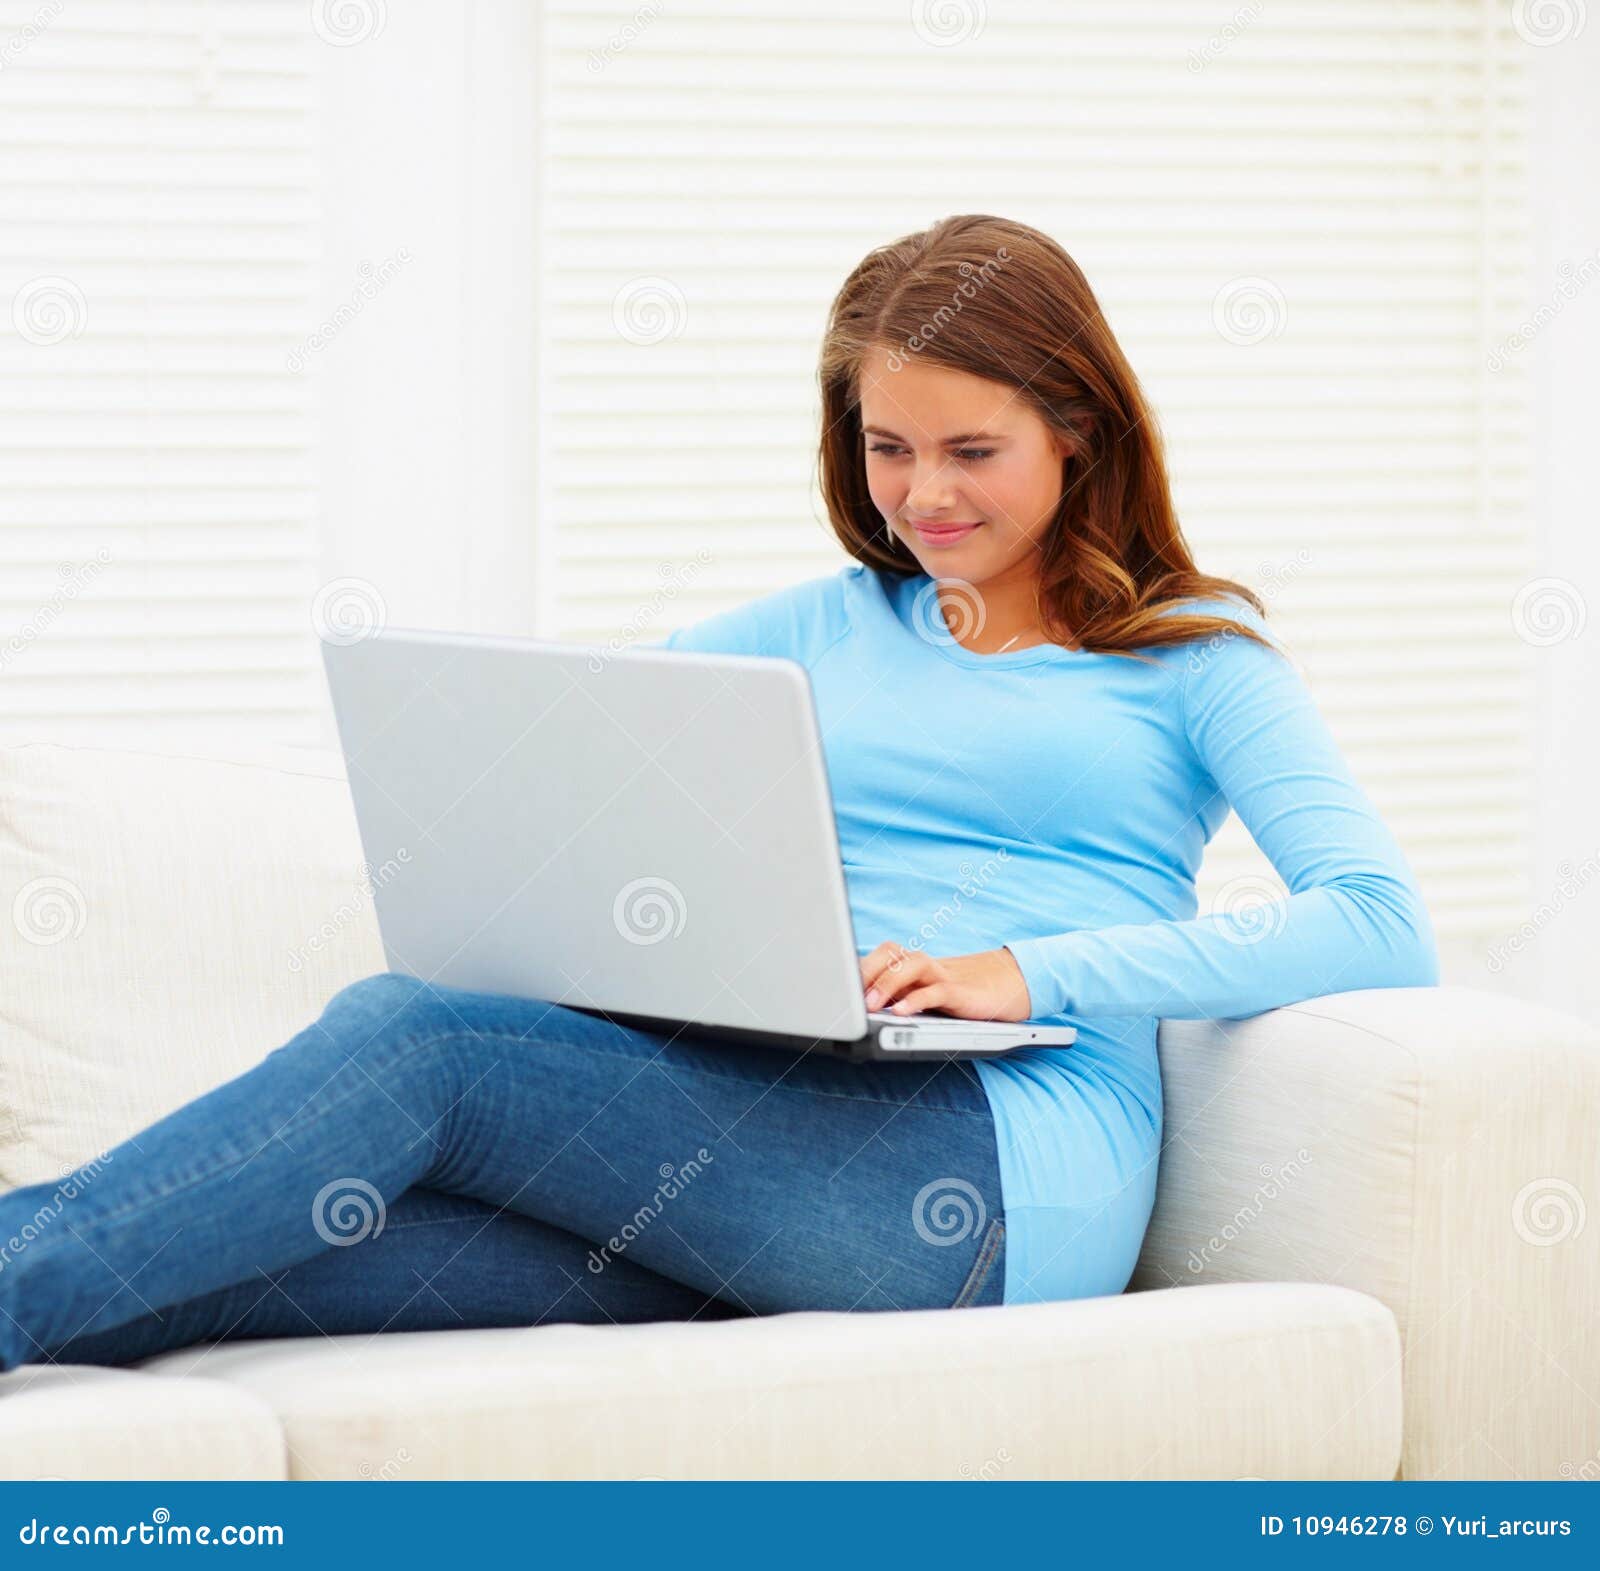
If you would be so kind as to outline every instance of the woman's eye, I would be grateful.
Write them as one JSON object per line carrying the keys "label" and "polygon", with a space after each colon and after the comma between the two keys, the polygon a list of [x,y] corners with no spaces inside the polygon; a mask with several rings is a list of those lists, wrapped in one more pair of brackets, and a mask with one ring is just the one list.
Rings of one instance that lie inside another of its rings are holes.
{"label": "woman's eye", "polygon": [[[967,448],[956,450],[955,456],[966,462],[982,461],[992,456],[995,450],[987,449]],[[869,451],[889,455],[899,454],[904,451],[898,444],[880,443],[869,444]]]}

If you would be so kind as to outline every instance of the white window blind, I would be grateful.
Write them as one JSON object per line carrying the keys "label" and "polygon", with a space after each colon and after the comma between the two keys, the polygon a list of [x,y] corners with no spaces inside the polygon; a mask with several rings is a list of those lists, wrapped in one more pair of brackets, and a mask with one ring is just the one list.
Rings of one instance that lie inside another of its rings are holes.
{"label": "white window blind", "polygon": [[[1483,0],[1285,0],[1215,15],[1178,0],[1130,4],[689,3],[634,8],[569,0],[545,5],[540,91],[541,624],[549,637],[654,639],[674,625],[841,564],[814,488],[815,356],[828,299],[867,248],[954,212],[987,211],[1029,222],[1058,237],[1084,268],[1159,413],[1181,518],[1202,569],[1247,581],[1262,593],[1359,777],[1401,837],[1446,943],[1474,948],[1522,920],[1529,902],[1529,617],[1528,392],[1521,358],[1494,349],[1526,316],[1528,47],[1506,7]],[[1239,878],[1282,890],[1234,817],[1208,851],[1200,908]]]}
{"label": "white window blind", "polygon": [[304,5],[191,0],[141,4],[2,0],[0,11],[0,731],[7,740],[146,739],[159,731],[242,734],[288,743],[313,738],[319,702],[310,614],[315,589],[313,437],[309,378],[288,357],[314,326],[318,158],[310,76],[321,44]]}

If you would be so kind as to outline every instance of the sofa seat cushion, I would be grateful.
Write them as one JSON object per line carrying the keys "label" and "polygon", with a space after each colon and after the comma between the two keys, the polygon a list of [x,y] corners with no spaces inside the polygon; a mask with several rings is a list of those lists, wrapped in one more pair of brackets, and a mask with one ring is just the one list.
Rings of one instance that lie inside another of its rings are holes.
{"label": "sofa seat cushion", "polygon": [[324,752],[288,750],[230,759],[29,743],[0,748],[0,960],[0,1188],[48,1181],[81,1165],[176,1107],[246,1070],[316,1018],[326,1001],[346,983],[383,968],[383,956],[342,760]]}
{"label": "sofa seat cushion", "polygon": [[1205,1286],[1039,1305],[852,1315],[810,1312],[723,1322],[594,1327],[560,1325],[224,1343],[159,1354],[140,1367],[164,1376],[195,1375],[241,1387],[274,1407],[287,1432],[291,1476],[317,1478],[946,1478],[1393,1478],[1401,1448],[1399,1342],[1394,1318],[1378,1301],[1347,1289],[1292,1283]]}
{"label": "sofa seat cushion", "polygon": [[45,1364],[28,1366],[0,1375],[0,1479],[15,1481],[72,1480],[282,1480],[287,1474],[283,1429],[268,1404],[241,1384],[200,1379],[165,1379],[134,1370]]}

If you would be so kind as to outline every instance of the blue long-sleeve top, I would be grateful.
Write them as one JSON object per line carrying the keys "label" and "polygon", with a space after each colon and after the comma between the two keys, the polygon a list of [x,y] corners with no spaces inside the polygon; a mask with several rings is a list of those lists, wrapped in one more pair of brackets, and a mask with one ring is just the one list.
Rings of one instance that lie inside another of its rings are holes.
{"label": "blue long-sleeve top", "polygon": [[[1153,1201],[1163,1118],[1155,1035],[1160,1018],[1240,1018],[1325,993],[1438,983],[1434,928],[1406,857],[1350,771],[1292,660],[1234,633],[1141,652],[1152,662],[1049,645],[978,655],[945,632],[932,579],[851,565],[677,630],[667,647],[792,658],[810,672],[859,954],[890,938],[938,957],[1009,947],[1026,981],[1033,1019],[1076,1027],[1075,1044],[973,1061],[994,1116],[1006,1222],[1005,1301],[1049,1300],[1120,1292],[1132,1274]],[[1286,900],[1250,881],[1197,916],[1196,871],[1231,805],[1287,887]],[[1273,635],[1252,607],[1221,598],[1189,604]]]}

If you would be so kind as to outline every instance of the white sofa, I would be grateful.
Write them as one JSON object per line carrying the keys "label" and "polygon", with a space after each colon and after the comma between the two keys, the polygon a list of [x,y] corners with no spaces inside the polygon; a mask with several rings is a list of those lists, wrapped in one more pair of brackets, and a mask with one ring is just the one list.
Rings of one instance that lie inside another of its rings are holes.
{"label": "white sofa", "polygon": [[[1600,1194],[1600,1034],[1573,1018],[1483,992],[1442,988],[1336,994],[1240,1021],[1162,1024],[1166,1132],[1155,1215],[1128,1294],[1061,1304],[898,1314],[799,1314],[707,1324],[474,1330],[227,1343],[165,1353],[129,1370],[34,1365],[0,1376],[0,1478],[494,1478],[498,1477],[1385,1478],[1593,1477],[1600,1467],[1600,1221],[1586,1225],[1584,1201]],[[240,1072],[313,1018],[338,986],[384,967],[339,759],[292,753],[243,761],[32,744],[0,750],[0,888],[5,985],[0,997],[0,1187],[57,1177],[198,1092]]]}

